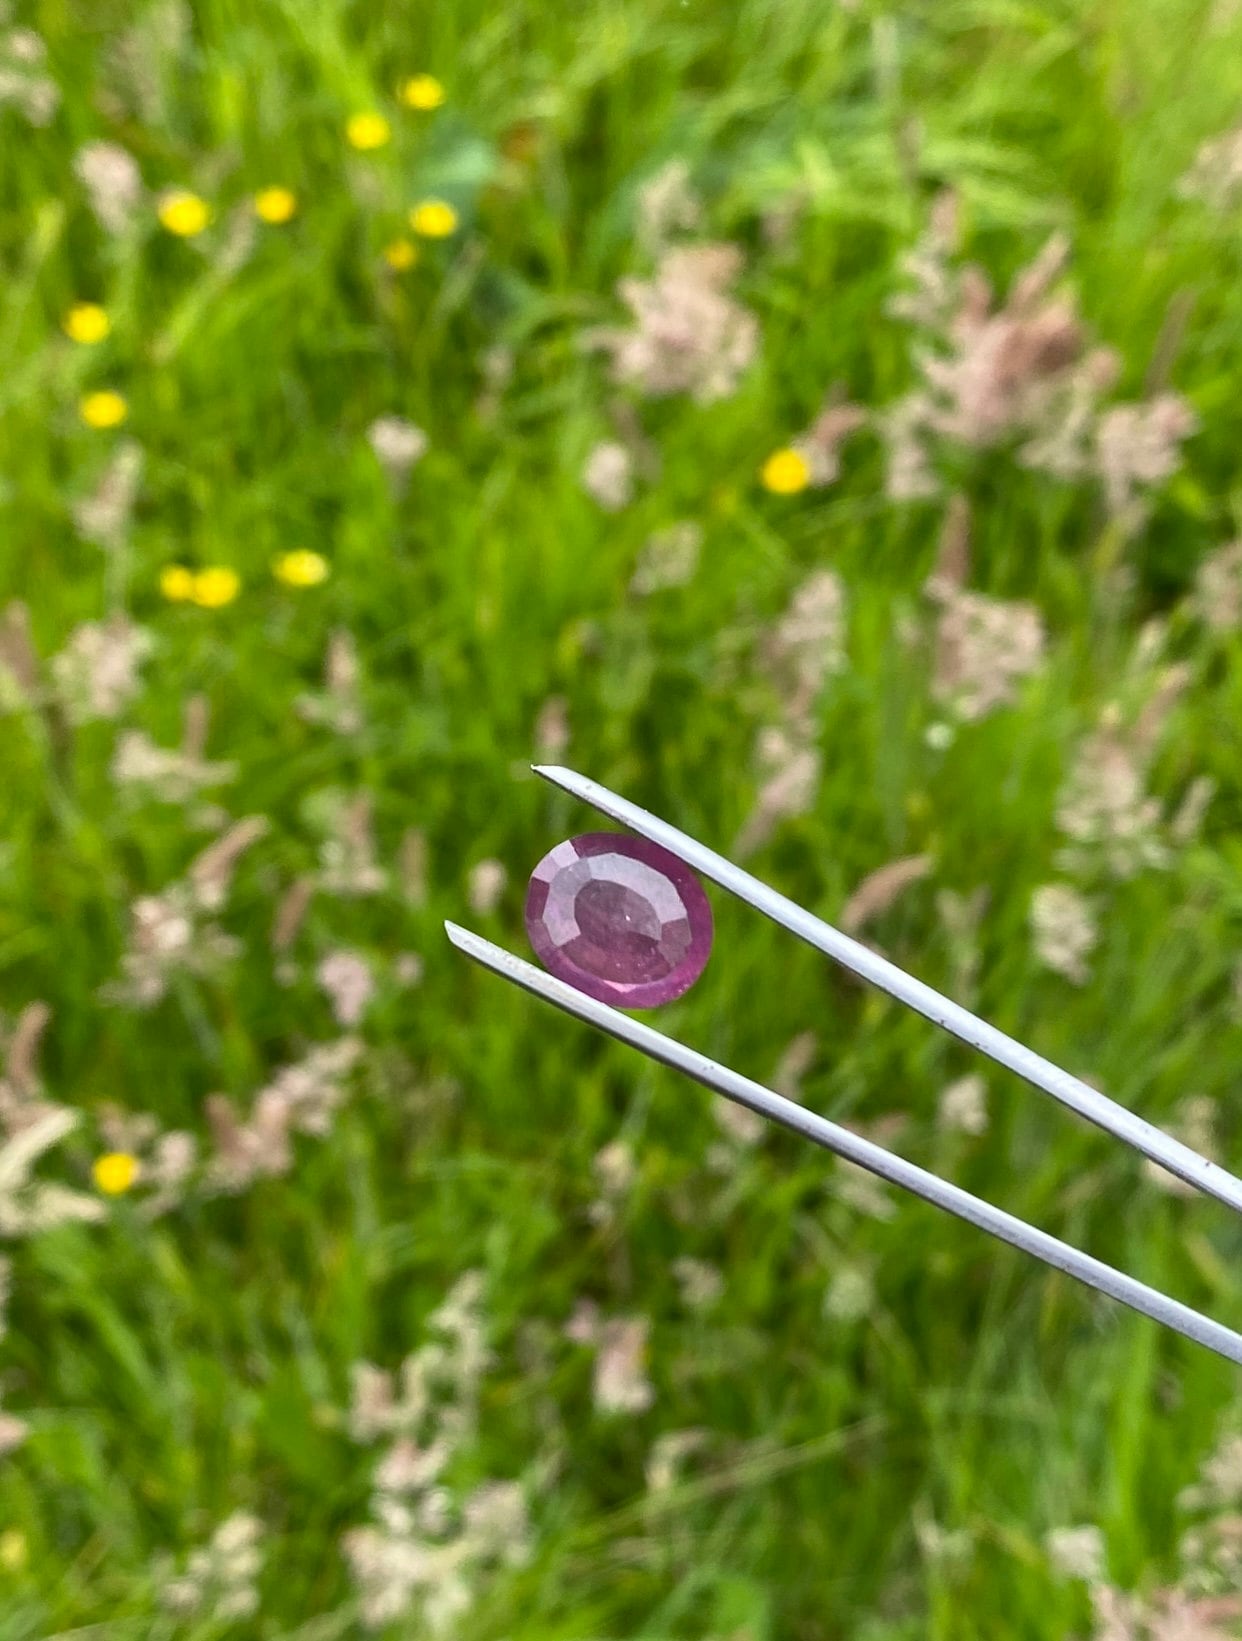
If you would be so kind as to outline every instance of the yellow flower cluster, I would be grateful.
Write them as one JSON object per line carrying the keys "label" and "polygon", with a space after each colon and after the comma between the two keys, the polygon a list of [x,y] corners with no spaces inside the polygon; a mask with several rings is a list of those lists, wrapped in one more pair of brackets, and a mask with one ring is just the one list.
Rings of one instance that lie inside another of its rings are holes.
{"label": "yellow flower cluster", "polygon": [[[237,571],[227,566],[212,566],[197,571],[179,563],[165,566],[160,575],[159,584],[162,595],[171,602],[189,602],[208,609],[220,608],[232,602],[241,591],[241,579]],[[330,565],[323,555],[308,549],[295,549],[280,555],[273,563],[273,573],[280,582],[292,588],[308,588],[322,584],[330,574]]]}
{"label": "yellow flower cluster", "polygon": [[169,565],[161,572],[159,584],[163,597],[174,602],[191,602],[203,608],[220,608],[232,602],[240,592],[241,582],[238,573],[228,566],[215,566],[196,571],[182,565]]}
{"label": "yellow flower cluster", "polygon": [[[180,563],[166,566],[158,577],[161,594],[170,601],[192,603],[207,610],[221,608],[236,600],[242,585],[238,572],[227,566],[211,566],[196,570]],[[201,234],[210,226],[214,212],[208,201],[187,188],[167,188],[159,197],[156,209],[159,223],[171,235],[189,240]],[[325,556],[305,548],[281,554],[272,564],[275,578],[290,588],[310,588],[325,582],[331,571]],[[460,220],[458,210],[446,200],[429,196],[411,207],[407,216],[412,234],[423,239],[446,239],[458,231]],[[100,344],[111,332],[111,319],[102,305],[82,300],[69,307],[61,323],[70,340],[84,346]],[[91,428],[103,430],[119,427],[130,414],[127,399],[115,389],[103,388],[85,394],[78,405],[81,418]],[[346,141],[361,153],[387,146],[393,133],[388,117],[374,110],[362,110],[350,115],[345,124]],[[296,193],[284,184],[273,184],[255,191],[251,203],[256,218],[272,226],[290,223],[300,208]],[[407,76],[397,87],[398,100],[408,109],[429,114],[447,101],[444,85],[432,74],[420,73]],[[136,1179],[137,1161],[119,1152],[99,1158],[94,1170],[99,1189],[119,1194]],[[405,272],[418,263],[421,253],[415,240],[402,234],[383,247],[383,259],[394,272]]]}

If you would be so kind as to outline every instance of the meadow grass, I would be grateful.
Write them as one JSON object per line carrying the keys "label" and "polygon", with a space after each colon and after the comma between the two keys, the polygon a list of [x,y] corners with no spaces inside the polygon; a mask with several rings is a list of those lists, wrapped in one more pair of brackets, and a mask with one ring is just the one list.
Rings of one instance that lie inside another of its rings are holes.
{"label": "meadow grass", "polygon": [[[6,684],[0,735],[0,974],[9,1032],[31,1002],[51,1006],[35,1083],[10,1069],[10,1093],[82,1113],[39,1173],[99,1200],[105,1217],[14,1234],[1,1388],[26,1436],[0,1459],[0,1641],[234,1635],[317,1641],[368,1633],[345,1541],[373,1515],[379,1445],[350,1435],[351,1374],[361,1361],[393,1371],[435,1333],[429,1317],[465,1272],[480,1271],[488,1361],[440,1482],[448,1518],[485,1482],[523,1484],[526,1554],[464,1568],[470,1608],[448,1626],[479,1641],[604,1637],[987,1641],[1097,1634],[1100,1589],[1182,1588],[1183,1491],[1238,1414],[1232,1369],[914,1203],[862,1200],[842,1171],[783,1134],[748,1143],[723,1131],[707,1096],[467,967],[442,938],[448,916],[521,950],[524,876],[554,842],[596,823],[528,775],[541,707],[563,698],[570,763],[726,849],[756,805],[755,737],[783,711],[763,649],[799,585],[828,568],[846,592],[844,665],[821,678],[811,710],[820,782],[752,856],[757,873],[830,918],[875,867],[926,852],[931,870],[865,930],[895,959],[1155,1121],[1177,1123],[1188,1095],[1210,1099],[1222,1159],[1238,1161],[1242,753],[1237,631],[1205,627],[1191,600],[1200,565],[1238,533],[1242,219],[1177,191],[1200,146],[1239,118],[1242,17],[1222,0],[590,1],[580,6],[205,0],[20,0],[7,27],[37,30],[61,100],[44,124],[0,99],[0,597],[28,617],[38,676]],[[865,1126],[900,1113],[903,1152],[1237,1327],[1241,1240],[1223,1208],[1163,1192],[1134,1158],[1010,1078],[989,1073],[987,1130],[964,1135],[937,1118],[941,1090],[978,1067],[956,1045],[717,896],[717,949],[701,983],[655,1023],[762,1078],[799,1033],[816,1033],[799,1096],[820,1112]],[[1122,528],[1089,483],[1056,483],[995,449],[945,448],[939,497],[903,502],[886,494],[883,437],[857,435],[838,483],[785,498],[763,491],[761,464],[810,422],[833,384],[872,410],[907,392],[917,355],[888,306],[938,192],[956,192],[966,250],[1003,290],[1055,229],[1067,234],[1084,323],[1121,358],[1120,399],[1176,388],[1200,422],[1142,524]],[[652,271],[636,232],[642,184],[680,158],[704,206],[701,235],[743,247],[736,297],[760,322],[758,358],[720,403],[619,391],[583,335],[624,321],[615,282]],[[223,1091],[244,1111],[277,1071],[342,1033],[315,971],[339,949],[361,953],[375,979],[347,1101],[245,1190],[185,1189],[162,1215],[91,1184],[106,1100],[213,1147],[204,1101]],[[1167,665],[1188,669],[1144,779],[1166,814],[1198,776],[1216,783],[1204,824],[1157,867],[1077,878],[1100,923],[1084,984],[1048,971],[1031,944],[1031,894],[1063,876],[1057,795],[1110,701],[1133,719]],[[972,503],[972,588],[1041,611],[1047,654],[995,712],[961,721],[934,695],[925,593],[951,489]],[[115,995],[137,898],[162,893],[232,818],[267,819],[217,917],[238,944],[220,963],[176,969],[148,1008]],[[76,712],[53,662],[81,627],[122,611],[153,638],[137,690],[109,717]],[[167,802],[114,774],[121,732],[176,746],[191,696],[210,704],[205,756],[237,767],[203,798]],[[237,1511],[263,1523],[256,1610],[168,1604],[169,1582]],[[601,1407],[592,1347],[564,1335],[581,1302],[648,1324],[649,1407]],[[73,161],[99,138],[133,154],[145,189],[124,232],[97,223]],[[612,514],[583,489],[583,463],[630,416],[659,460]],[[136,503],[102,550],[74,521],[125,438],[143,453]],[[342,803],[368,797],[380,885],[351,895],[324,878]],[[645,541],[684,519],[702,528],[698,573],[644,599],[626,591]],[[338,731],[305,715],[332,632],[349,634],[357,657],[356,717]],[[449,200],[460,225],[398,273],[382,257],[420,198]],[[396,415],[424,430],[427,450],[399,483],[376,460],[367,429]],[[162,596],[167,567],[234,569],[240,590],[218,609]],[[1106,1559],[1090,1580],[1058,1571],[1047,1534],[1098,1526]],[[173,185],[202,195],[214,221],[192,240],[160,227],[156,196]],[[303,878],[315,892],[289,950],[272,951],[276,905]],[[104,305],[112,333],[96,346],[70,342],[61,319],[80,300]],[[307,548],[329,563],[322,586],[284,586],[272,561]],[[692,1256],[724,1279],[714,1302],[688,1304],[675,1262]],[[84,426],[78,401],[99,388],[126,396],[123,427]],[[658,1438],[701,1432],[668,1486],[650,1480]],[[249,196],[278,184],[297,196],[288,224],[251,223]],[[510,877],[494,908],[470,910],[470,871],[497,859]],[[441,109],[404,109],[394,88],[418,71],[444,82]],[[344,122],[373,109],[392,122],[387,145],[353,151]],[[427,887],[401,886],[400,841],[412,827],[425,839]],[[422,1636],[433,1622],[418,1591],[380,1634]],[[598,1153],[620,1140],[633,1173],[610,1190]]]}

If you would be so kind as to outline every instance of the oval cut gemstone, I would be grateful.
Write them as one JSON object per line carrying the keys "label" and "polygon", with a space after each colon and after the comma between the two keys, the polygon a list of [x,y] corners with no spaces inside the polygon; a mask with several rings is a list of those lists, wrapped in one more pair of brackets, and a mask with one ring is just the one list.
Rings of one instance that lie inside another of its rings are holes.
{"label": "oval cut gemstone", "polygon": [[525,908],[526,929],[537,956],[548,970],[594,999],[627,1008],[656,1007],[683,994],[700,977],[714,938],[711,909],[698,878],[680,859],[648,840],[626,834],[587,833],[558,844],[539,863],[530,877]]}

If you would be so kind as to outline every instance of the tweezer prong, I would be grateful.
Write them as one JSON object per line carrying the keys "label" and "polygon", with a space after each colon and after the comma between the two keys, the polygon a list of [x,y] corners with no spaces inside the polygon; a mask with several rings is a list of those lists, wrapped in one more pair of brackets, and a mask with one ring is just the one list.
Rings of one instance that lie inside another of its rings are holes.
{"label": "tweezer prong", "polygon": [[539,997],[711,1089],[1015,1247],[1238,1364],[1242,1364],[1242,1336],[1194,1310],[844,1128],[821,1117],[723,1065],[582,992],[456,924],[447,921],[445,930],[453,944],[470,958]]}
{"label": "tweezer prong", "polygon": [[962,1007],[822,920],[695,839],[596,782],[561,766],[533,765],[541,777],[665,849],[790,932],[979,1051],[1196,1188],[1242,1213],[1242,1180]]}

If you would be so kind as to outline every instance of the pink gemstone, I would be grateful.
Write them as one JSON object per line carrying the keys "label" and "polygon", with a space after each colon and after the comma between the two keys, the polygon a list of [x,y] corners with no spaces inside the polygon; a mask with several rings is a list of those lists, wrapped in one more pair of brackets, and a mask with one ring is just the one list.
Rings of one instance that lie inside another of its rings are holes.
{"label": "pink gemstone", "polygon": [[679,997],[697,980],[706,963],[714,936],[711,909],[699,880],[682,861],[653,842],[626,834],[588,833],[560,843],[542,859],[530,877],[525,909],[526,926],[534,951],[547,969],[594,999],[627,1008],[653,1007]]}

